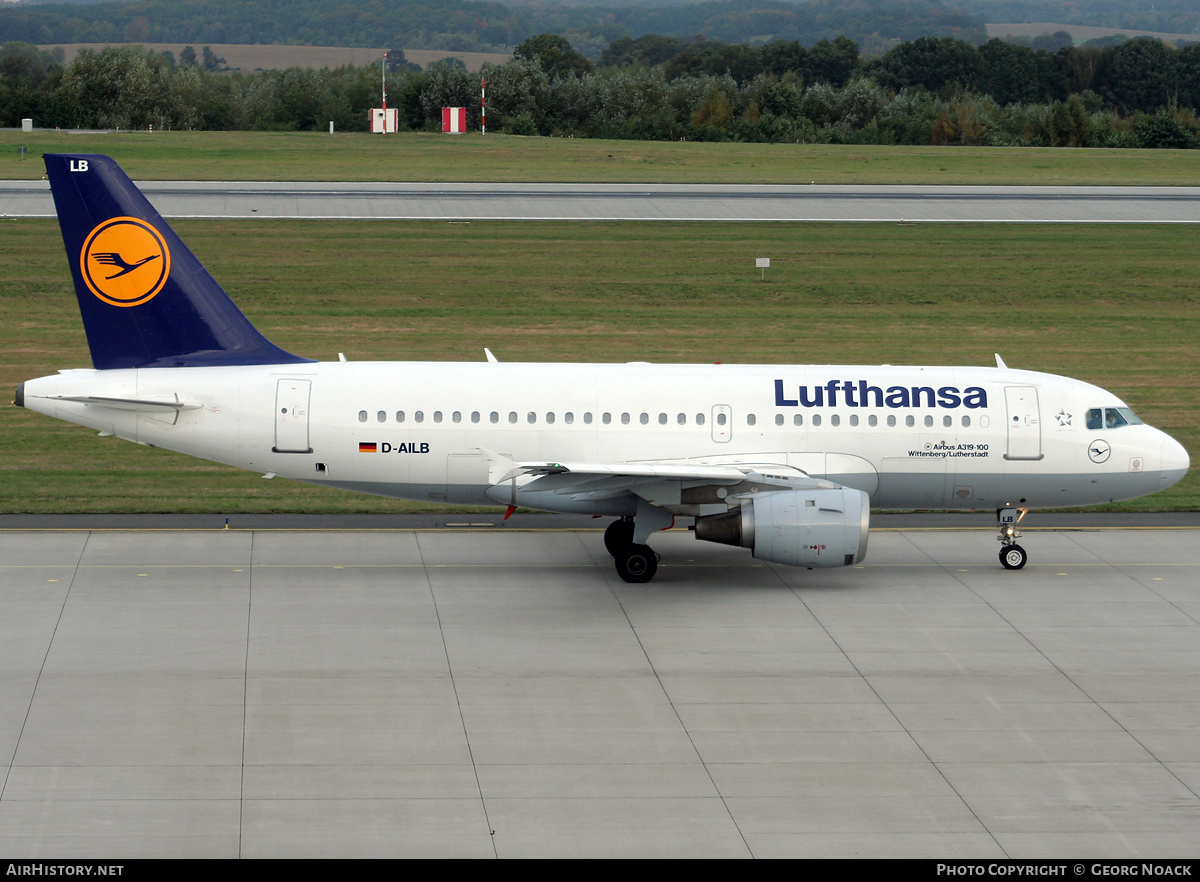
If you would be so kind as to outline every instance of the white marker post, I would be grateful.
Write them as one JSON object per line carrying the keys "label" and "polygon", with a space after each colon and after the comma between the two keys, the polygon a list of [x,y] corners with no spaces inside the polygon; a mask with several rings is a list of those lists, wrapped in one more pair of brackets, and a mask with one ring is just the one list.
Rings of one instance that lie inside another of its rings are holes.
{"label": "white marker post", "polygon": [[765,269],[770,267],[770,258],[760,257],[756,259],[756,267],[761,269],[761,280],[765,282]]}

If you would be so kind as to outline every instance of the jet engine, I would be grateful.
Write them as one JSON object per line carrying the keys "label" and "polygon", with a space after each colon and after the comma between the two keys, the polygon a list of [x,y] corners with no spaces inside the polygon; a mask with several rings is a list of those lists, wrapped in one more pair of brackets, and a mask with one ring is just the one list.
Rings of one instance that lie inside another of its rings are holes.
{"label": "jet engine", "polygon": [[750,548],[755,558],[796,566],[813,567],[834,567],[856,564],[865,558],[868,538],[869,498],[865,492],[846,487],[826,489],[766,491],[743,497],[740,506],[726,513],[697,517],[694,529],[697,539]]}

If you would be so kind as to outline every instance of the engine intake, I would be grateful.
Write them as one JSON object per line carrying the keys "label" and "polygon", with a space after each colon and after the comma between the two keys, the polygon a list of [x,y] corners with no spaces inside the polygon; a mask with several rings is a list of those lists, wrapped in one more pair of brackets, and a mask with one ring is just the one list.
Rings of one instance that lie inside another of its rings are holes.
{"label": "engine intake", "polygon": [[847,566],[861,562],[866,556],[869,524],[869,498],[865,492],[846,487],[828,489],[771,491],[758,493],[744,500],[739,508],[726,513],[697,517],[694,528],[697,539],[750,548],[755,558],[794,566],[817,567]]}

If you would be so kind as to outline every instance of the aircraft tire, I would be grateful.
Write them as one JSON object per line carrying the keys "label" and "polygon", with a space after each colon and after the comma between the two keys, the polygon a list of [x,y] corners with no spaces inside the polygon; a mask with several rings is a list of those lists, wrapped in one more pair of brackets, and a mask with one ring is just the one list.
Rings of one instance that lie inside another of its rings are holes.
{"label": "aircraft tire", "polygon": [[648,583],[655,575],[657,567],[657,555],[649,546],[630,544],[620,549],[615,556],[615,566],[618,574],[624,582],[633,584]]}
{"label": "aircraft tire", "polygon": [[1014,544],[1003,548],[1000,552],[999,557],[1001,563],[1004,568],[1011,570],[1018,570],[1024,567],[1027,561],[1027,554],[1021,546]]}
{"label": "aircraft tire", "polygon": [[604,544],[610,555],[616,558],[622,548],[632,545],[634,526],[633,520],[629,518],[621,518],[609,524],[604,533]]}

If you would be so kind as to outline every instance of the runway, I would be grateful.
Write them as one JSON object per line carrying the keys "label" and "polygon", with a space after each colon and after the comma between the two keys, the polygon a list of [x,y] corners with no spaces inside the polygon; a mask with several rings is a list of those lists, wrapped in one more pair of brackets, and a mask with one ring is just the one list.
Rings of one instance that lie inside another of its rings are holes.
{"label": "runway", "polygon": [[[165,218],[419,219],[444,220],[563,220],[955,222],[1066,223],[1200,223],[1200,187],[1006,187],[775,185],[366,183],[216,182],[146,182],[138,185]],[[47,182],[0,181],[0,217],[53,217],[54,213]]]}
{"label": "runway", "polygon": [[0,853],[10,858],[263,857],[678,857],[1197,858],[1200,844],[1200,531],[1197,527],[1028,529],[1029,566],[1014,574],[998,567],[993,529],[950,529],[942,518],[895,521],[884,516],[862,567],[814,572],[761,564],[743,550],[697,542],[679,529],[654,537],[663,560],[655,582],[633,587],[617,579],[597,529],[523,529],[510,526],[319,529],[274,528],[182,529],[23,529],[6,517],[0,545]]}

